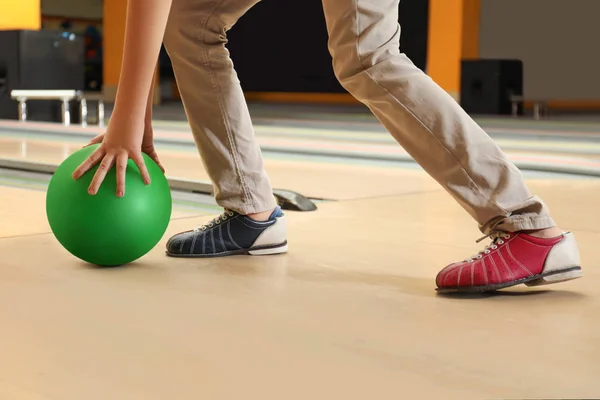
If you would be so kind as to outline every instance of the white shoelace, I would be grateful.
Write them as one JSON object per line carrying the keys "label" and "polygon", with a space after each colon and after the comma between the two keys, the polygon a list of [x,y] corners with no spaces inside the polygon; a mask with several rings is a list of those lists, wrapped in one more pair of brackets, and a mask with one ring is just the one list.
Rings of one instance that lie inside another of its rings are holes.
{"label": "white shoelace", "polygon": [[225,210],[222,214],[214,218],[213,220],[194,229],[195,232],[204,231],[205,231],[210,228],[223,222],[224,222],[235,215],[236,214],[231,211],[227,210]]}
{"label": "white shoelace", "polygon": [[477,240],[477,244],[478,243],[487,238],[493,239],[489,245],[485,246],[484,250],[480,251],[479,253],[466,259],[465,262],[471,262],[475,260],[482,259],[484,255],[490,254],[492,250],[498,249],[498,246],[504,244],[506,240],[510,239],[511,235],[505,232],[497,231],[489,234]]}

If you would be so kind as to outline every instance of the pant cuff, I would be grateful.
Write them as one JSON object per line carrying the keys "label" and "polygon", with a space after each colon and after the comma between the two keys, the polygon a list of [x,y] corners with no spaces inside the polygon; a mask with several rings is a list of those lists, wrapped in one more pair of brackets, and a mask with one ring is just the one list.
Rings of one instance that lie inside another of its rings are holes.
{"label": "pant cuff", "polygon": [[258,203],[243,203],[242,201],[234,199],[230,199],[218,201],[218,205],[226,209],[233,211],[242,215],[246,215],[250,214],[259,213],[272,210],[276,208],[278,204],[274,196],[268,200]]}
{"label": "pant cuff", "polygon": [[504,219],[491,226],[481,228],[483,233],[488,234],[494,231],[515,232],[530,230],[538,230],[556,227],[556,223],[550,216],[526,217],[516,215]]}

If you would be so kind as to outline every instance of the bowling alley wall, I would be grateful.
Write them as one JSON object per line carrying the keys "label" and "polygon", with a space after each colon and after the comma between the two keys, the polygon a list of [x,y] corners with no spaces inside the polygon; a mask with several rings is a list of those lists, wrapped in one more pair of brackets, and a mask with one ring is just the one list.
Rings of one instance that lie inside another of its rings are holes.
{"label": "bowling alley wall", "polygon": [[51,29],[56,30],[61,29],[67,21],[71,26],[73,31],[77,33],[85,31],[86,28],[92,25],[98,30],[102,31],[103,9],[103,0],[40,0],[40,5],[42,17],[42,24],[44,29]]}
{"label": "bowling alley wall", "polygon": [[598,21],[600,14],[600,0],[481,0],[481,18],[479,44],[479,56],[485,58],[512,58],[521,59],[524,64],[524,92],[526,96],[547,98],[592,104],[596,101],[600,102],[600,80],[597,75],[600,70],[600,25]]}
{"label": "bowling alley wall", "polygon": [[[527,97],[543,97],[594,108],[600,106],[600,79],[596,78],[600,67],[600,53],[598,49],[600,0],[480,0],[479,37],[477,47],[477,57],[499,59],[521,59],[524,65],[524,92]],[[304,0],[300,3],[292,3],[286,0],[263,0],[248,12],[230,32],[228,46],[244,88],[248,92],[314,92],[340,94],[345,92],[335,80],[327,47],[327,32],[320,0]],[[60,29],[66,18],[72,23],[72,31],[83,32],[92,24],[103,36],[103,5],[107,0],[41,0],[42,24],[45,29]],[[401,46],[418,67],[427,71],[430,4],[433,0],[401,0],[399,10],[402,27]],[[163,82],[173,79],[173,74],[163,52],[161,73]],[[466,0],[447,0],[453,3]]]}

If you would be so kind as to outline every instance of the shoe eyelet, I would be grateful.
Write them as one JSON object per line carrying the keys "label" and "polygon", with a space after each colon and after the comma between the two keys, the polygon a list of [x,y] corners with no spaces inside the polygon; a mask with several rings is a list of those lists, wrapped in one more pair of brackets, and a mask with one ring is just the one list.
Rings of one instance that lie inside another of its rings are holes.
{"label": "shoe eyelet", "polygon": [[480,255],[476,258],[478,259],[482,259],[483,257],[484,256]]}
{"label": "shoe eyelet", "polygon": [[485,254],[490,254],[491,253],[488,249],[487,251],[486,249]]}
{"label": "shoe eyelet", "polygon": [[499,240],[498,243],[499,244],[501,245],[505,243],[503,240]]}
{"label": "shoe eyelet", "polygon": [[504,238],[508,240],[509,238],[510,240],[511,236],[507,234],[507,235],[504,236]]}
{"label": "shoe eyelet", "polygon": [[494,250],[498,249],[498,246],[494,245],[490,248],[492,248]]}

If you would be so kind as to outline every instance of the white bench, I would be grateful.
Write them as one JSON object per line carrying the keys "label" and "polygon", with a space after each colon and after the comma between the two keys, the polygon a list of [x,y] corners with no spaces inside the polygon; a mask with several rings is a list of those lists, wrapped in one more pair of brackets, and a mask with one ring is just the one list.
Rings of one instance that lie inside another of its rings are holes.
{"label": "white bench", "polygon": [[523,96],[511,96],[510,100],[512,104],[512,116],[514,117],[518,116],[519,105],[522,105],[525,101],[529,101],[533,103],[533,117],[536,121],[547,115],[547,100],[539,98],[527,98]]}
{"label": "white bench", "polygon": [[69,126],[71,121],[70,106],[70,101],[77,100],[80,105],[79,109],[81,125],[86,127],[88,123],[88,101],[97,101],[98,126],[104,126],[104,98],[101,94],[91,93],[87,93],[76,90],[11,90],[11,97],[19,102],[18,111],[20,121],[27,121],[27,100],[58,100],[62,102],[62,123]]}
{"label": "white bench", "polygon": [[81,125],[87,126],[88,114],[87,101],[93,101],[97,102],[97,121],[99,126],[103,127],[104,125],[105,114],[104,103],[104,96],[99,93],[86,93],[82,92],[78,98],[80,105],[80,117]]}

